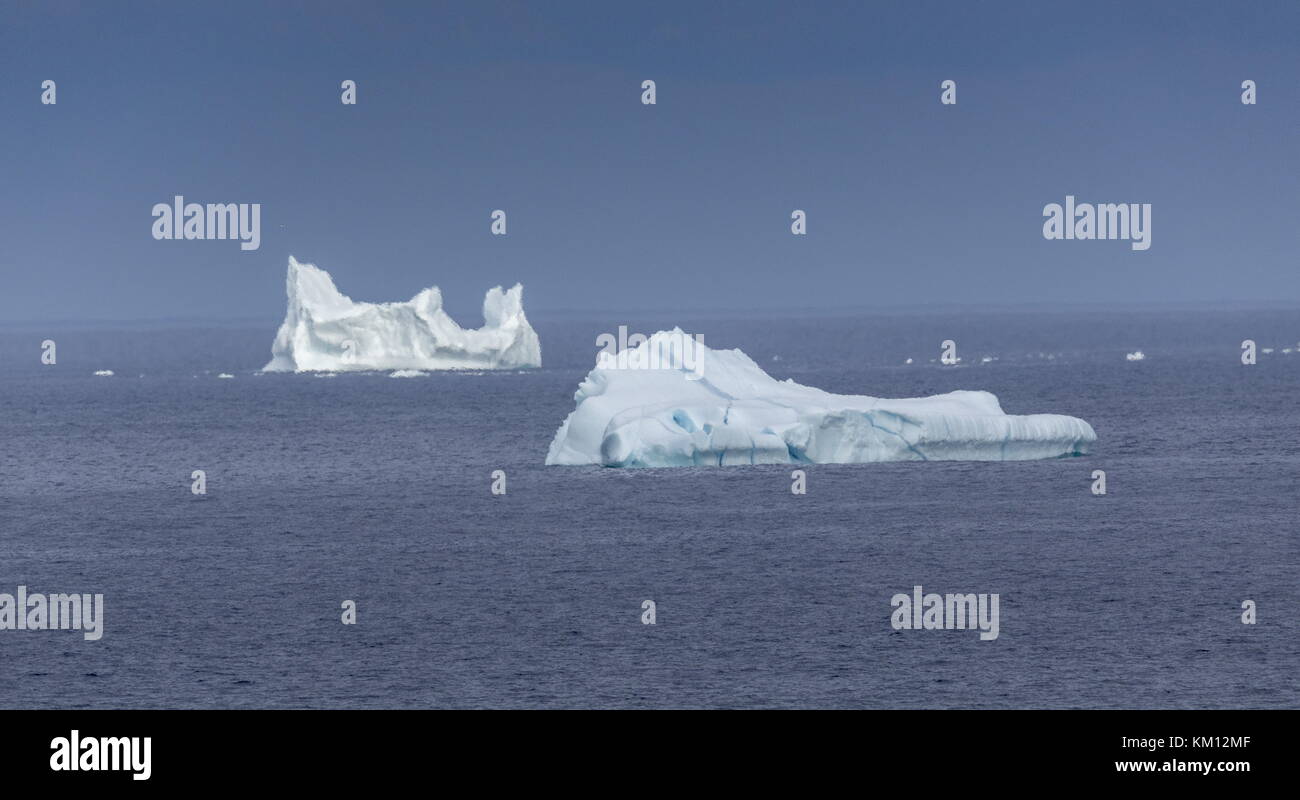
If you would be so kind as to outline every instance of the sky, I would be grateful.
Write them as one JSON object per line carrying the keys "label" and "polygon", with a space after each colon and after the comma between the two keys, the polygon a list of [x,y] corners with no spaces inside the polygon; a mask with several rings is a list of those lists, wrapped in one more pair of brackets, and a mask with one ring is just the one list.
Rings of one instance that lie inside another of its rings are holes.
{"label": "sky", "polygon": [[[0,2],[0,321],[280,319],[284,311],[284,269],[290,254],[326,269],[355,301],[403,300],[434,284],[461,323],[477,325],[484,290],[521,281],[528,312],[705,311],[1095,304],[1300,304],[1300,3],[1292,2],[603,2]],[[1151,203],[1151,248],[1135,252],[1127,242],[1045,240],[1043,208],[1069,195],[1087,203]],[[243,252],[236,241],[154,240],[152,208],[180,194],[190,203],[261,203],[261,247]],[[492,235],[490,214],[506,211],[507,235]],[[344,79],[357,82],[357,104],[340,103]],[[1243,80],[1256,81],[1257,104],[1241,104]],[[795,208],[807,213],[807,234],[790,233]],[[944,80],[956,81],[956,105],[939,102]],[[656,104],[642,104],[642,81],[656,81]],[[45,80],[56,81],[57,103],[41,103]]]}

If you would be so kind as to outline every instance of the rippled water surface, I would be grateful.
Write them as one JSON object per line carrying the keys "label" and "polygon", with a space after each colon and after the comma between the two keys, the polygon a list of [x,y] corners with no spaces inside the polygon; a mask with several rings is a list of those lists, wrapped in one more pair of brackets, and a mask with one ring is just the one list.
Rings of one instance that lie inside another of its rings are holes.
{"label": "rippled water surface", "polygon": [[[536,320],[546,366],[540,370],[417,377],[262,375],[275,325],[177,329],[155,326],[0,330],[0,592],[103,592],[106,633],[93,643],[70,631],[0,631],[0,706],[291,707],[566,706],[1143,707],[1297,706],[1299,664],[1300,351],[1300,314],[1280,312],[938,313],[765,319]],[[808,467],[808,495],[792,496],[788,466],[638,470],[543,467],[546,449],[595,353],[595,337],[622,324],[647,333],[679,323],[714,347],[739,347],[776,376],[842,393],[908,397],[963,388],[992,390],[1008,413],[1067,413],[1089,420],[1100,438],[1091,457],[1019,463],[912,463]],[[893,631],[890,598],[919,584],[928,591],[1000,593],[1000,638],[986,643],[973,631]],[[1241,339],[1275,349],[1250,368],[1239,364]],[[962,366],[935,364],[943,339],[957,340]],[[493,469],[507,472],[508,494],[494,498],[488,487]],[[58,365],[40,365],[40,341],[57,340]],[[1107,471],[1108,495],[1091,495],[1092,470]],[[358,625],[340,624],[344,599],[357,601]],[[207,496],[189,492],[194,469],[207,471]],[[1259,624],[1241,624],[1241,602],[1257,602]],[[641,625],[642,601],[656,601],[657,625]]]}

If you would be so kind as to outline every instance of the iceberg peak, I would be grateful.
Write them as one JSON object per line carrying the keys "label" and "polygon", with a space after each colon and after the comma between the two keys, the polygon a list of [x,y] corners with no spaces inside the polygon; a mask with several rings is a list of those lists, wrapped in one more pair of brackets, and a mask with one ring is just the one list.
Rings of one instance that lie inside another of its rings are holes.
{"label": "iceberg peak", "polygon": [[484,326],[477,329],[462,329],[442,308],[442,294],[436,286],[421,290],[409,302],[359,303],[340,292],[327,271],[289,256],[286,278],[287,312],[272,346],[272,358],[263,371],[278,372],[373,370],[509,369],[541,366],[540,343],[523,311],[521,283],[505,291],[499,285],[487,291],[483,304]]}

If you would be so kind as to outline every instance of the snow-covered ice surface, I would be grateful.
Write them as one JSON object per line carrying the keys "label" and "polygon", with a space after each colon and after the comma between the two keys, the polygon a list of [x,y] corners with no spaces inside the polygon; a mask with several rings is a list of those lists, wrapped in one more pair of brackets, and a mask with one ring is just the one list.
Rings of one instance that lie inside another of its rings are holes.
{"label": "snow-covered ice surface", "polygon": [[604,351],[575,394],[576,407],[557,431],[546,458],[547,465],[587,465],[641,467],[797,463],[847,463],[916,460],[1023,460],[1085,454],[1097,435],[1086,421],[1056,414],[1005,415],[995,395],[981,391],[957,391],[925,398],[891,399],[836,394],[771,377],[740,350],[711,350],[700,344],[702,367],[698,381],[683,366],[679,331],[657,333],[640,346],[632,363],[648,364],[651,349],[656,350],[660,369],[618,368],[615,359]]}
{"label": "snow-covered ice surface", "polygon": [[500,286],[488,290],[483,304],[484,326],[478,329],[463,329],[443,311],[440,290],[436,287],[425,289],[407,302],[377,303],[355,302],[339,292],[329,274],[315,265],[300,263],[290,255],[286,279],[287,311],[272,346],[272,358],[263,371],[278,372],[395,370],[504,369],[541,366],[540,341],[523,312],[521,284],[503,292]]}

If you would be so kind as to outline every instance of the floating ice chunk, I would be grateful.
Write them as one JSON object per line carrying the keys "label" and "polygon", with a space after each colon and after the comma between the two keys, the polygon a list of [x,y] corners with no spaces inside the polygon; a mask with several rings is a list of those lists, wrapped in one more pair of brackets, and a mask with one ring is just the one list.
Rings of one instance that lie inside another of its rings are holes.
{"label": "floating ice chunk", "polygon": [[1141,361],[1146,358],[1145,354],[1141,350],[1129,353],[1126,354],[1126,360],[1131,361]]}
{"label": "floating ice chunk", "polygon": [[410,378],[427,376],[429,373],[419,370],[407,369],[393,371],[389,377],[394,378]]}
{"label": "floating ice chunk", "polygon": [[290,256],[287,273],[287,313],[272,346],[272,359],[263,369],[274,372],[386,370],[499,369],[541,366],[540,343],[523,312],[521,284],[505,292],[499,287],[488,290],[483,303],[484,327],[464,330],[444,312],[439,288],[424,289],[408,302],[374,303],[354,302],[338,291],[328,273],[312,265],[300,263]]}
{"label": "floating ice chunk", "polygon": [[217,379],[233,379],[235,376],[229,373],[221,373],[217,375]]}
{"label": "floating ice chunk", "polygon": [[114,371],[105,369],[103,370],[98,370],[93,373],[95,376],[106,377],[110,377],[114,376]]}
{"label": "floating ice chunk", "polygon": [[981,391],[960,391],[924,398],[890,400],[866,396],[840,395],[770,377],[740,350],[715,350],[699,345],[697,380],[672,342],[685,334],[677,330],[657,333],[636,349],[645,349],[631,363],[650,363],[650,349],[658,349],[661,369],[597,368],[590,372],[575,392],[575,409],[557,430],[546,457],[546,464],[645,467],[779,463],[840,463],[909,460],[1019,460],[1084,454],[1097,437],[1088,422],[1072,417],[1051,414],[1016,416],[1004,414],[995,395]]}

